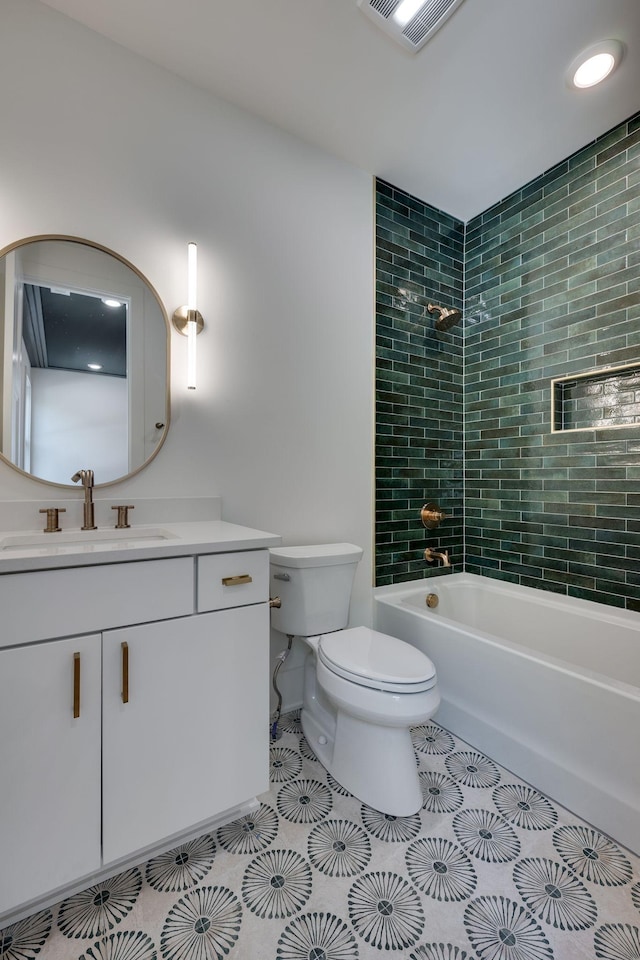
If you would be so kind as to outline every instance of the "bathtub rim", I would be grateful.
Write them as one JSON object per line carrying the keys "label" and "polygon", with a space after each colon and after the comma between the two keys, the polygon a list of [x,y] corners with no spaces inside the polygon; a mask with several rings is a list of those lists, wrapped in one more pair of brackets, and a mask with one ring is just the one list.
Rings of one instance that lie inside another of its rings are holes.
{"label": "bathtub rim", "polygon": [[457,586],[471,585],[483,587],[499,594],[519,595],[530,600],[534,599],[551,608],[574,609],[583,616],[597,607],[599,620],[604,623],[612,623],[637,629],[640,637],[640,615],[628,610],[609,609],[606,605],[579,598],[561,596],[541,590],[460,571],[445,577],[419,579],[374,588],[374,601],[394,608],[409,616],[439,624],[460,634],[471,635],[481,642],[507,651],[522,659],[543,663],[552,669],[570,676],[578,676],[587,683],[604,689],[611,690],[626,698],[640,702],[640,687],[564,659],[540,652],[532,648],[500,636],[488,633],[433,612],[425,604],[425,608],[403,606],[400,602],[408,596],[425,592],[437,592],[437,587],[446,588],[452,578]]}

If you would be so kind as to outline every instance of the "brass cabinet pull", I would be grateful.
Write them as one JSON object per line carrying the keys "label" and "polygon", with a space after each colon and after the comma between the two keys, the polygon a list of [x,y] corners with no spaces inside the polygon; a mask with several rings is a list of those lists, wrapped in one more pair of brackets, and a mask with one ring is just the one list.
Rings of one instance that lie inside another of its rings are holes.
{"label": "brass cabinet pull", "polygon": [[247,574],[243,575],[239,575],[228,577],[224,577],[221,582],[225,586],[232,586],[251,583],[253,582],[251,576]]}
{"label": "brass cabinet pull", "polygon": [[129,703],[129,657],[128,642],[121,642],[122,660],[122,703]]}
{"label": "brass cabinet pull", "polygon": [[76,719],[80,717],[80,673],[81,669],[79,652],[75,652],[73,658],[73,718]]}

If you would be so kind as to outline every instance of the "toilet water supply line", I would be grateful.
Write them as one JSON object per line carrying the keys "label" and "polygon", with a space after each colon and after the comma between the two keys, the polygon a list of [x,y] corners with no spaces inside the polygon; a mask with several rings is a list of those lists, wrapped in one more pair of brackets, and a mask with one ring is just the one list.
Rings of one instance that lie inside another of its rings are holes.
{"label": "toilet water supply line", "polygon": [[272,686],[278,698],[278,702],[271,729],[271,740],[274,741],[277,739],[277,730],[281,715],[282,701],[282,696],[277,684],[277,677],[280,669],[291,652],[294,635],[287,635],[288,641],[288,646],[278,655],[272,679]]}

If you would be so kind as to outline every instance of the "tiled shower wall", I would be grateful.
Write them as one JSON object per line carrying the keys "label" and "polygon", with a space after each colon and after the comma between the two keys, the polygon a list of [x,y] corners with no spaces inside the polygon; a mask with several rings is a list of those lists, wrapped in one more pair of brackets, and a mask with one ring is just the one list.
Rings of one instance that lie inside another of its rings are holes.
{"label": "tiled shower wall", "polygon": [[[640,114],[583,149],[464,226],[460,222],[380,181],[377,186],[377,585],[429,574],[421,553],[427,544],[451,549],[455,570],[463,569],[463,492],[461,472],[464,449],[466,570],[640,611],[640,426],[551,433],[551,378],[640,361]],[[424,308],[427,299],[459,306],[463,287],[463,262],[465,291],[464,391],[466,428],[462,427],[462,328],[438,334]],[[431,533],[423,530],[418,517],[421,504],[435,498],[453,517]],[[625,396],[626,409],[640,398]]]}
{"label": "tiled shower wall", "polygon": [[[377,326],[376,394],[377,437],[376,442],[376,581],[379,585],[422,577],[431,571],[423,556],[426,545],[449,550],[457,564],[462,562],[463,504],[462,416],[462,326],[444,332],[436,331],[427,303],[463,308],[463,223],[385,183],[377,181],[377,239],[376,296]],[[433,500],[451,517],[435,531],[425,531],[419,518],[422,505]]]}
{"label": "tiled shower wall", "polygon": [[[640,115],[602,137],[467,224],[465,254],[465,508],[466,570],[640,611],[640,425],[551,433],[551,378],[640,361]],[[600,423],[616,418],[616,396],[593,394]],[[640,390],[631,387],[617,397],[628,413],[640,410]]]}

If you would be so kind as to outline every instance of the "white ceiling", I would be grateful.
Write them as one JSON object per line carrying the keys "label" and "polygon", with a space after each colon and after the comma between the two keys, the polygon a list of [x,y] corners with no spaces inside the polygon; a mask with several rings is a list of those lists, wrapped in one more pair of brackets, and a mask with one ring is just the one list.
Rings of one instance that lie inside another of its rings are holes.
{"label": "white ceiling", "polygon": [[[466,0],[418,54],[409,53],[382,32],[358,8],[353,0],[129,0],[44,0],[49,5],[159,65],[390,182],[466,221],[640,109],[640,0]],[[619,69],[600,87],[582,91],[569,90],[564,80],[567,66],[582,49],[598,40],[621,39],[627,52]]]}

